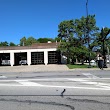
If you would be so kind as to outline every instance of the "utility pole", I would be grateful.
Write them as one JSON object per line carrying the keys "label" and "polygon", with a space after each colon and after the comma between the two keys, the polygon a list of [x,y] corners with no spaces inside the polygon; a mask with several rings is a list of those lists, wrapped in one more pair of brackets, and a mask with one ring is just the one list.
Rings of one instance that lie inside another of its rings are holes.
{"label": "utility pole", "polygon": [[89,30],[88,25],[89,21],[88,12],[88,0],[87,0],[86,5],[86,17],[87,15],[86,20],[86,36],[88,40],[88,50],[89,54],[88,59],[89,57],[89,63],[88,68],[91,68],[90,59],[90,43]]}
{"label": "utility pole", "polygon": [[110,33],[110,28],[106,34],[105,36],[104,33],[104,28],[102,28],[101,33],[102,40],[101,38],[102,42],[102,49],[103,53],[104,61],[103,67],[106,68],[107,68],[106,56],[105,49],[105,40],[108,40],[106,38],[109,33]]}
{"label": "utility pole", "polygon": [[109,67],[110,65],[110,54],[108,46],[107,48],[108,55]]}

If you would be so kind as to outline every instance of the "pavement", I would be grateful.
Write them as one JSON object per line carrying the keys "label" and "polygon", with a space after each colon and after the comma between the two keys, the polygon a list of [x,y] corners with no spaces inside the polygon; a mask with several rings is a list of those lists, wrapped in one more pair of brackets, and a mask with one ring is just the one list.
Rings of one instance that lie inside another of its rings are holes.
{"label": "pavement", "polygon": [[[1,66],[0,68],[0,72],[43,72],[54,71],[58,71],[56,72],[61,71],[67,71],[82,70],[101,70],[98,68],[82,68],[84,69],[80,68],[74,69],[69,69],[66,65],[62,65],[53,64],[49,65],[32,65],[28,66],[26,65],[16,66],[10,67],[12,66]],[[104,68],[104,70],[110,70],[110,65],[108,65],[108,68]]]}
{"label": "pavement", "polygon": [[9,66],[1,66],[0,68],[0,72],[42,72],[55,71],[69,71],[69,69],[66,65],[62,65],[53,64],[49,65],[33,65],[27,66],[29,65],[14,66],[13,67]]}

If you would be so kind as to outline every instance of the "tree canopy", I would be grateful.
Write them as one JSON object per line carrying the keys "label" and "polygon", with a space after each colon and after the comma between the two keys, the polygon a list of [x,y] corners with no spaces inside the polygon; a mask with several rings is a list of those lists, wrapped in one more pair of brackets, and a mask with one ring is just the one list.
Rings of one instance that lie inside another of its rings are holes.
{"label": "tree canopy", "polygon": [[54,42],[56,41],[52,38],[40,38],[36,40],[40,43],[47,43],[49,41]]}
{"label": "tree canopy", "polygon": [[[84,59],[88,58],[89,53],[88,51],[88,47],[90,50],[90,44],[96,39],[96,35],[97,35],[99,29],[96,25],[95,15],[90,15],[87,17],[82,17],[79,19],[64,21],[59,24],[58,29],[58,33],[59,31],[58,37],[62,39],[62,42],[60,46],[59,45],[59,50],[64,54],[67,56],[68,62],[69,64],[69,61],[71,58],[73,62],[74,58],[76,58],[83,61]],[[90,51],[92,54],[90,55],[93,55],[92,48]],[[66,53],[68,54],[65,54]]]}
{"label": "tree canopy", "polygon": [[20,39],[20,46],[29,46],[33,44],[33,43],[37,43],[38,42],[36,38],[35,40],[35,38],[31,36],[27,38],[24,36],[24,37]]}

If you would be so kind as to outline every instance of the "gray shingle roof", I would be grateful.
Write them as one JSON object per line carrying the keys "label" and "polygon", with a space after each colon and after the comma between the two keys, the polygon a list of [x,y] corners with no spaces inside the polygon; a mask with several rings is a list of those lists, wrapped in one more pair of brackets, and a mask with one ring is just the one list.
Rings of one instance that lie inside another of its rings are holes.
{"label": "gray shingle roof", "polygon": [[0,47],[0,50],[17,50],[30,49],[44,49],[53,48],[57,48],[59,44],[59,42],[57,43],[53,42],[55,43],[37,43],[33,44],[30,46],[4,46]]}

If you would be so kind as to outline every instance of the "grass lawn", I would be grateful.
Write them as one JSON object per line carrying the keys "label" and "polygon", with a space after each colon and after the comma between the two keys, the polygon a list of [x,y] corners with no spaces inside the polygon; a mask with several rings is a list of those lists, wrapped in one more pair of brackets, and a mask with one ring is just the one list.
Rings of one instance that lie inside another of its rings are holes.
{"label": "grass lawn", "polygon": [[[88,65],[84,64],[85,65],[80,64],[76,64],[72,65],[73,64],[67,64],[67,66],[69,69],[80,68],[88,68]],[[91,66],[91,68],[98,68],[95,66]]]}

